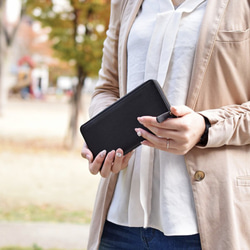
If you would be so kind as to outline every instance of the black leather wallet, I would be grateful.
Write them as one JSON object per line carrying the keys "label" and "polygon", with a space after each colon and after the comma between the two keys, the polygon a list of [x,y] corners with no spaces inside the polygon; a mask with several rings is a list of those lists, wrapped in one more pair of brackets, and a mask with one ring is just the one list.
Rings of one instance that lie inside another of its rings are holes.
{"label": "black leather wallet", "polygon": [[137,147],[143,139],[142,137],[138,137],[135,131],[135,128],[142,128],[148,130],[137,121],[137,117],[144,116],[158,116],[170,110],[170,105],[158,82],[154,80],[148,80],[135,89],[101,112],[80,127],[81,133],[88,147],[92,152],[94,157],[103,150],[107,150],[107,152],[121,148],[125,154],[131,151]]}

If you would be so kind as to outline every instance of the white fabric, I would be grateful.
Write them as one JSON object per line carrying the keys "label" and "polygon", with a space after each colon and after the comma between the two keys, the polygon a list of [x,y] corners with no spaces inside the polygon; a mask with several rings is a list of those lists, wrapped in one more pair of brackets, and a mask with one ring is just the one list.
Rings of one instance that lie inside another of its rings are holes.
{"label": "white fabric", "polygon": [[[128,92],[136,87],[147,79],[157,79],[163,88],[171,104],[176,105],[185,104],[192,68],[193,59],[200,26],[206,5],[206,0],[187,0],[175,10],[171,0],[145,0],[131,30],[128,41]],[[193,198],[190,184],[185,164],[184,157],[153,149],[145,146],[140,146],[135,153],[141,156],[137,162],[134,157],[130,160],[128,168],[120,172],[114,196],[108,214],[108,220],[121,225],[142,227],[153,227],[159,229],[166,235],[190,235],[198,232]]]}

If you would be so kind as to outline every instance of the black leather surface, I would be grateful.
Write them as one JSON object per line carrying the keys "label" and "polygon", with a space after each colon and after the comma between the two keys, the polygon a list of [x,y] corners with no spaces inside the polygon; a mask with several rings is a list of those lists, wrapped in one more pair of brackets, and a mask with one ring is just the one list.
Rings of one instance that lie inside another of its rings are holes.
{"label": "black leather surface", "polygon": [[129,152],[138,146],[143,138],[136,135],[135,128],[141,127],[145,129],[137,120],[137,117],[142,116],[157,116],[169,110],[170,106],[158,82],[154,80],[149,80],[138,87],[120,99],[116,102],[81,126],[80,129],[82,135],[87,145],[95,157],[100,152],[105,149],[108,151],[119,149],[117,148],[122,148],[125,154]]}

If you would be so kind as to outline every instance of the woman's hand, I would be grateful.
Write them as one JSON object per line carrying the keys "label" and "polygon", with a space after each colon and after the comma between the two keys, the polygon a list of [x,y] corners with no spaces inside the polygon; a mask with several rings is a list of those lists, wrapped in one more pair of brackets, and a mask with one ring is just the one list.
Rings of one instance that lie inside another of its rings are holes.
{"label": "woman's hand", "polygon": [[145,139],[142,144],[172,153],[180,155],[184,155],[196,145],[199,141],[201,136],[204,132],[205,128],[205,124],[204,119],[201,115],[195,112],[187,106],[178,106],[170,108],[172,113],[178,117],[176,118],[170,118],[161,123],[157,122],[155,117],[145,116],[137,118],[139,122],[146,127],[156,135],[154,135],[140,128],[136,128],[135,130],[139,136],[141,136]]}
{"label": "woman's hand", "polygon": [[133,152],[128,153],[124,157],[122,149],[112,150],[113,151],[107,153],[105,149],[101,152],[93,159],[93,155],[92,153],[88,148],[86,144],[85,144],[82,149],[81,156],[89,161],[89,169],[91,173],[95,175],[96,175],[99,171],[102,177],[107,177],[109,176],[111,172],[116,173],[126,168],[128,164],[128,162],[131,157]]}

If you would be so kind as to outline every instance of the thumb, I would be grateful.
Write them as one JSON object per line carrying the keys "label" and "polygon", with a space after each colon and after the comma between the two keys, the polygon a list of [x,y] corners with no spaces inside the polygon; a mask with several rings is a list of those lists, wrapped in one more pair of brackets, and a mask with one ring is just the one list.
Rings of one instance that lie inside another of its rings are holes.
{"label": "thumb", "polygon": [[86,144],[84,144],[84,145],[81,152],[81,156],[86,159],[90,162],[94,161],[93,160],[93,154],[92,153],[88,148]]}
{"label": "thumb", "polygon": [[193,112],[194,111],[187,106],[183,105],[179,106],[172,106],[171,109],[171,113],[178,117],[180,117],[184,116]]}

